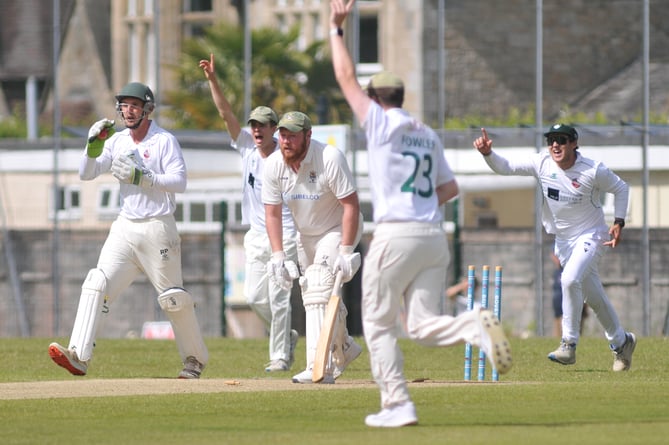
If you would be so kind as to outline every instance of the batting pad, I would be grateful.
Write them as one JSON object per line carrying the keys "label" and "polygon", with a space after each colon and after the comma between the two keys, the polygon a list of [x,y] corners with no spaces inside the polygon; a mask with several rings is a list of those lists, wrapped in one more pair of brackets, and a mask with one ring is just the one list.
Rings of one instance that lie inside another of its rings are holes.
{"label": "batting pad", "polygon": [[69,345],[69,349],[74,350],[81,361],[87,361],[91,359],[94,346],[96,331],[102,310],[107,285],[105,274],[99,269],[91,269],[82,285],[82,291]]}
{"label": "batting pad", "polygon": [[304,275],[300,281],[301,286],[303,303],[305,306],[310,305],[327,305],[333,289],[334,283],[334,276],[331,272],[328,266],[319,264],[312,264],[305,270]]}
{"label": "batting pad", "polygon": [[[311,369],[313,365],[323,322],[325,316],[326,304],[304,304],[305,311],[306,345],[306,369]],[[330,365],[328,364],[325,369],[327,370],[331,369]]]}
{"label": "batting pad", "polygon": [[191,356],[195,357],[204,366],[208,361],[208,351],[204,342],[196,316],[195,311],[195,306],[191,295],[183,289],[179,288],[170,288],[158,296],[158,302],[161,308],[166,314],[172,325],[177,345],[182,361]]}

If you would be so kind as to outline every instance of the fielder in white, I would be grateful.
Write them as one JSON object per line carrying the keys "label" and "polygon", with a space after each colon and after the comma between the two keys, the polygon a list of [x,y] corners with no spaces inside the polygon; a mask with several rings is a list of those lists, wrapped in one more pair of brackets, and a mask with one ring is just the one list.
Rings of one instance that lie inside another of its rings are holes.
{"label": "fielder in white", "polygon": [[148,118],[156,105],[153,94],[148,86],[134,82],[123,87],[116,97],[116,110],[127,128],[116,134],[113,120],[102,119],[91,127],[86,148],[78,171],[82,180],[91,180],[110,170],[120,183],[121,210],[111,229],[99,255],[97,266],[90,270],[84,282],[68,348],[55,343],[49,345],[49,354],[54,362],[74,375],[85,375],[92,357],[98,323],[103,312],[108,311],[111,304],[142,272],[146,275],[158,293],[158,303],[171,322],[177,345],[184,368],[177,377],[187,379],[198,379],[208,360],[208,351],[203,340],[196,315],[193,298],[183,287],[180,239],[173,214],[175,210],[175,194],[185,191],[187,181],[186,168],[179,144],[175,137]]}
{"label": "fielder in white", "polygon": [[[336,148],[312,139],[311,120],[304,113],[293,111],[283,115],[278,124],[280,151],[269,156],[265,164],[262,196],[266,211],[266,226],[272,249],[275,279],[279,281],[289,274],[284,266],[282,218],[282,204],[287,204],[292,213],[299,236],[300,249],[299,260],[303,275],[300,279],[306,322],[306,370],[292,377],[294,383],[312,383],[312,369],[318,341],[328,301],[333,292],[334,274],[341,269],[344,282],[350,281],[360,266],[360,254],[354,251],[362,235],[362,217],[360,213],[358,197],[350,170],[342,152]],[[346,326],[346,307],[341,304],[333,347],[324,378],[321,383],[333,383],[350,363],[361,354],[361,348],[348,333]]]}
{"label": "fielder in white", "polygon": [[362,305],[364,334],[369,350],[372,374],[381,392],[381,411],[366,417],[365,424],[372,427],[397,427],[416,424],[418,420],[403,372],[403,356],[397,342],[397,322],[402,302],[406,312],[406,331],[410,339],[427,346],[449,346],[467,342],[482,348],[495,368],[502,374],[508,372],[512,364],[511,349],[500,323],[489,310],[476,309],[454,317],[440,314],[440,303],[446,287],[446,271],[450,258],[446,234],[442,228],[441,205],[458,194],[458,187],[452,171],[446,161],[442,144],[436,133],[403,110],[404,88],[402,80],[392,73],[382,72],[372,77],[366,91],[361,88],[356,78],[354,66],[343,39],[342,24],[353,7],[353,1],[331,0],[330,40],[335,76],[347,101],[366,131],[370,183],[376,228],[366,256],[362,279],[363,293]]}
{"label": "fielder in white", "polygon": [[291,309],[290,300],[293,281],[298,277],[296,232],[290,211],[285,204],[282,209],[283,251],[286,255],[285,264],[290,268],[288,279],[277,281],[272,279],[272,252],[265,225],[265,209],[262,200],[263,169],[266,158],[279,149],[277,140],[273,136],[276,131],[278,120],[276,113],[270,107],[260,106],[251,111],[247,122],[251,128],[251,132],[242,129],[221,89],[214,70],[214,57],[212,53],[209,60],[202,60],[198,63],[209,83],[212,97],[233,141],[233,148],[237,149],[242,157],[243,171],[242,223],[251,225],[244,238],[245,258],[245,275],[244,293],[249,305],[264,323],[269,335],[269,361],[265,366],[265,371],[269,372],[289,370],[294,361],[294,353],[298,338],[298,332],[291,329]]}
{"label": "fielder in white", "polygon": [[[563,124],[555,124],[544,135],[547,139],[548,151],[508,160],[492,150],[492,142],[484,128],[481,136],[472,143],[494,172],[504,175],[516,175],[533,176],[539,181],[544,197],[542,218],[546,232],[555,235],[554,253],[558,257],[562,270],[561,280],[562,292],[562,340],[558,349],[548,354],[550,360],[566,365],[574,364],[576,360],[576,348],[580,334],[580,325],[584,301],[590,306],[602,325],[614,356],[613,371],[629,371],[636,342],[635,335],[624,330],[604,290],[598,272],[598,263],[609,245],[612,249],[619,243],[621,231],[625,224],[629,192],[628,185],[602,163],[584,157],[578,151],[578,133],[573,127]],[[605,192],[614,194],[614,224],[609,228],[606,224],[601,204],[601,195]]]}

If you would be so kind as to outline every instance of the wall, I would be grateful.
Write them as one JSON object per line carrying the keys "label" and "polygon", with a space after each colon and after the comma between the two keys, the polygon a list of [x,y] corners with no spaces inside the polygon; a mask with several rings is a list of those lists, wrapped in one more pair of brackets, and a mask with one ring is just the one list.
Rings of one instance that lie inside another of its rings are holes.
{"label": "wall", "polygon": [[[12,231],[11,235],[31,337],[69,337],[76,310],[82,281],[89,269],[94,266],[107,233],[100,231],[60,232],[60,294],[57,308],[54,300],[52,279],[51,233],[40,231]],[[479,276],[482,265],[503,266],[503,292],[502,321],[514,335],[532,335],[537,328],[534,267],[537,260],[535,256],[534,233],[532,229],[476,230],[463,229],[461,233],[460,275],[464,275],[468,264],[476,265]],[[195,298],[202,329],[206,336],[219,336],[223,330],[220,240],[220,235],[182,234],[184,284]],[[600,264],[600,273],[606,289],[625,327],[641,334],[643,330],[641,232],[636,229],[625,229],[622,245],[606,254]],[[100,332],[100,336],[117,338],[140,333],[144,321],[160,321],[165,319],[156,302],[156,293],[143,277],[130,287],[115,303]],[[666,275],[666,265],[669,258],[669,230],[650,230],[651,262],[651,335],[662,335],[669,302],[669,280]],[[13,297],[7,260],[0,263],[0,333],[2,337],[20,336],[21,332],[18,307]],[[552,321],[551,291],[553,266],[549,259],[551,240],[546,236],[542,247],[543,269],[543,322],[546,335],[550,334]],[[349,330],[355,335],[361,335],[359,307],[359,277],[345,289],[345,300],[349,309]],[[302,332],[304,320],[299,292],[293,295],[293,326]],[[242,231],[229,231],[225,237],[228,250],[240,246]],[[244,323],[257,323],[254,314],[228,311],[228,315],[238,317]],[[601,329],[592,316],[587,334],[602,337]],[[231,255],[227,261],[234,260],[237,264],[227,264],[227,270],[239,269],[240,257]],[[451,265],[447,280],[453,283],[455,266]],[[3,238],[2,247],[4,260],[7,244]],[[454,261],[459,257],[452,248]],[[363,253],[367,242],[360,245]]]}

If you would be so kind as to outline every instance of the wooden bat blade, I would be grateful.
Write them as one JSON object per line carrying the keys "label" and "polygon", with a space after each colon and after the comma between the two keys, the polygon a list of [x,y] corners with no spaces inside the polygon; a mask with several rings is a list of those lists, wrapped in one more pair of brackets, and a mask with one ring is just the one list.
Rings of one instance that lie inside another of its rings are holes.
{"label": "wooden bat blade", "polygon": [[332,340],[339,310],[339,306],[341,301],[341,272],[338,272],[336,277],[332,295],[328,302],[325,315],[319,336],[315,357],[312,370],[312,382],[317,383],[323,380],[325,374],[330,353]]}

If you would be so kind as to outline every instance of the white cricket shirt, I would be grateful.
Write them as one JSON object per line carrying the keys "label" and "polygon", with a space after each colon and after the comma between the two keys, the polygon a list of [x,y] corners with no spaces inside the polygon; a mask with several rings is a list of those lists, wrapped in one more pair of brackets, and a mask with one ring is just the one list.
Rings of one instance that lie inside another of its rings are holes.
{"label": "white cricket shirt", "polygon": [[602,163],[582,156],[577,150],[575,164],[567,170],[562,170],[552,159],[549,152],[536,153],[525,158],[513,159],[504,158],[493,151],[490,155],[483,157],[496,174],[509,175],[534,176],[540,181],[544,198],[543,221],[546,231],[563,240],[572,240],[584,234],[596,234],[600,237],[606,237],[608,229],[602,208],[602,193],[614,193],[614,214],[616,218],[625,218],[629,196],[629,186]]}
{"label": "white cricket shirt", "polygon": [[262,199],[265,204],[274,204],[285,203],[291,210],[297,230],[305,236],[318,236],[340,225],[342,221],[343,208],[338,201],[355,192],[352,175],[343,153],[333,146],[311,139],[310,145],[297,173],[287,166],[280,151],[275,152],[267,158],[265,163]]}
{"label": "white cricket shirt", "polygon": [[377,103],[371,102],[364,124],[367,137],[369,180],[374,211],[373,218],[375,223],[392,222],[415,222],[438,223],[444,219],[440,210],[436,188],[454,179],[454,175],[445,158],[443,145],[435,132],[424,124],[414,119],[404,109],[396,108],[385,111]]}
{"label": "white cricket shirt", "polygon": [[[242,166],[243,170],[242,223],[249,224],[252,229],[264,233],[266,229],[265,224],[265,210],[262,198],[263,170],[266,159],[261,156],[260,151],[256,148],[254,138],[249,132],[242,130],[239,134],[236,141],[232,143],[233,148],[237,149],[242,158]],[[282,210],[283,232],[292,236],[295,234],[295,228],[290,209],[284,205]],[[275,146],[275,151],[279,151],[278,142]]]}
{"label": "white cricket shirt", "polygon": [[120,215],[132,220],[169,215],[173,214],[176,207],[175,194],[184,192],[187,184],[187,171],[180,146],[176,138],[170,133],[151,121],[147,135],[140,143],[135,144],[128,128],[116,133],[105,142],[102,154],[97,158],[87,158],[85,150],[80,165],[80,179],[85,180],[91,180],[104,173],[110,171],[113,159],[122,154],[133,153],[136,160],[154,173],[154,186],[149,188],[131,184],[120,183],[120,191],[121,205]]}

